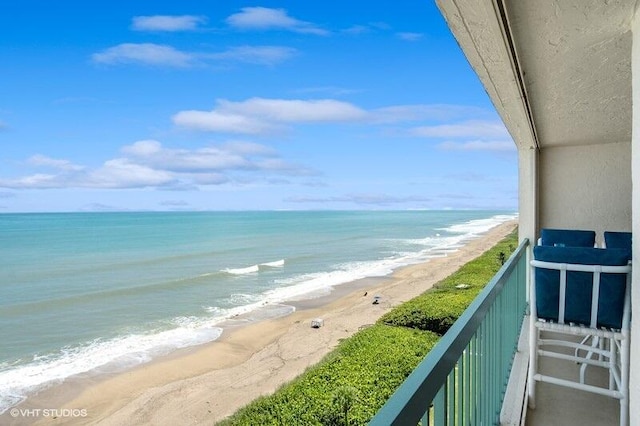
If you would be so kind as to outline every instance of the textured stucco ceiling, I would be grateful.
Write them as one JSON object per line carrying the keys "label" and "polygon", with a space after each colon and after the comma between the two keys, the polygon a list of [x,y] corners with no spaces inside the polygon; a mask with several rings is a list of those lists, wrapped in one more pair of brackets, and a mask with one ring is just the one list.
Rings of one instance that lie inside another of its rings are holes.
{"label": "textured stucco ceiling", "polygon": [[636,5],[636,0],[577,0],[537,1],[510,0],[505,2],[509,22],[540,146],[581,145],[631,141],[631,36],[630,25]]}

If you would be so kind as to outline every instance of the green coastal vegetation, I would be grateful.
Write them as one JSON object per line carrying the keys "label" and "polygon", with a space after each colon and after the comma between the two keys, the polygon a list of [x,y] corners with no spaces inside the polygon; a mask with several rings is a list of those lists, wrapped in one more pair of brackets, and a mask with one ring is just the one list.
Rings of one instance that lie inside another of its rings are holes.
{"label": "green coastal vegetation", "polygon": [[296,379],[284,385],[271,395],[259,398],[218,424],[221,425],[365,425],[370,420],[449,328],[496,273],[517,246],[517,230],[482,255],[468,263],[421,295],[395,308],[383,316],[373,325],[363,329],[341,343],[319,363],[311,367]]}

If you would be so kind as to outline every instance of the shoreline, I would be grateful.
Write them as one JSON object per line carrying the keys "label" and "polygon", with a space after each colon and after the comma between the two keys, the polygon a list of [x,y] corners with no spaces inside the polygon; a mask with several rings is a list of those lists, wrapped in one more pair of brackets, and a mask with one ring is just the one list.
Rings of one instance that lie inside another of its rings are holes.
{"label": "shoreline", "polygon": [[[182,349],[121,372],[73,378],[29,398],[16,407],[33,415],[9,417],[11,410],[0,416],[0,420],[13,424],[93,424],[110,425],[146,423],[159,424],[213,423],[229,415],[259,396],[271,393],[283,384],[298,376],[308,367],[318,362],[343,339],[352,335],[362,327],[373,323],[392,308],[418,295],[494,245],[513,230],[518,221],[505,222],[466,242],[464,246],[444,257],[434,258],[422,263],[403,267],[386,277],[364,279],[336,287],[329,295],[288,303],[296,308],[295,312],[281,317],[262,320],[258,322],[224,326],[223,334],[215,341],[194,347]],[[323,318],[326,324],[319,329],[310,329],[310,321],[317,317]],[[58,416],[34,415],[36,410],[53,409]],[[377,306],[371,303],[374,293],[383,297]]]}

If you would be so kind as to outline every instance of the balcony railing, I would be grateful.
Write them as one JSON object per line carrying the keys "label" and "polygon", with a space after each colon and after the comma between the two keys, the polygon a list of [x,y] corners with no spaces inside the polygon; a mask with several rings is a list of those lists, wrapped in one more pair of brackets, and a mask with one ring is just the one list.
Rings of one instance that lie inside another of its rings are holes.
{"label": "balcony railing", "polygon": [[524,240],[500,270],[425,358],[397,390],[371,421],[370,425],[377,426],[418,424],[421,420],[423,425],[490,425],[499,424],[500,412],[527,305],[526,297],[527,253],[528,240]]}

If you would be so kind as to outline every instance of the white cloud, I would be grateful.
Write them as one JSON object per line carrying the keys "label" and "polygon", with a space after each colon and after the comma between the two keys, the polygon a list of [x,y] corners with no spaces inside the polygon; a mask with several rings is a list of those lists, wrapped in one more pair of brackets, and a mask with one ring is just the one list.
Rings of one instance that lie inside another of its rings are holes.
{"label": "white cloud", "polygon": [[354,34],[356,35],[368,33],[372,31],[371,28],[363,25],[355,25],[353,26],[348,28],[342,31],[345,33],[350,34]]}
{"label": "white cloud", "polygon": [[397,33],[398,38],[399,38],[406,41],[416,41],[420,40],[423,36],[424,35],[420,33],[408,32],[399,32],[401,33]]}
{"label": "white cloud", "polygon": [[330,122],[349,121],[365,119],[367,112],[349,103],[330,99],[310,100],[296,100],[253,98],[243,102],[233,102],[225,100],[218,100],[219,109],[249,116],[254,116],[276,121],[289,123],[296,122]]}
{"label": "white cloud", "polygon": [[516,151],[516,147],[513,141],[507,140],[484,141],[480,140],[475,140],[473,141],[458,142],[450,141],[444,142],[438,145],[439,149],[451,151],[500,151],[507,152]]}
{"label": "white cloud", "polygon": [[243,7],[240,12],[232,15],[227,18],[227,23],[232,27],[243,30],[284,30],[301,33],[320,35],[326,35],[330,33],[314,24],[296,19],[288,15],[286,10],[261,7]]}
{"label": "white cloud", "polygon": [[182,68],[187,68],[199,65],[207,65],[213,62],[231,62],[261,65],[275,65],[287,60],[297,53],[297,49],[281,46],[244,46],[234,47],[222,52],[215,53],[207,52],[186,52],[167,45],[161,45],[150,43],[124,43],[106,49],[101,52],[92,55],[92,60],[96,63],[111,65],[126,64],[133,64]]}
{"label": "white cloud", "polygon": [[53,174],[42,174],[41,173],[10,180],[0,179],[0,187],[18,189],[28,188],[33,189],[38,189],[59,188],[63,186],[58,176]]}
{"label": "white cloud", "polygon": [[223,174],[219,173],[202,173],[191,176],[191,180],[198,185],[220,185],[228,182],[231,180]]}
{"label": "white cloud", "polygon": [[226,52],[200,55],[203,57],[219,60],[228,60],[245,63],[265,65],[272,65],[283,62],[296,54],[297,50],[293,48],[278,46],[239,46],[228,49]]}
{"label": "white cloud", "polygon": [[41,155],[35,155],[27,160],[27,163],[33,166],[42,167],[48,167],[61,170],[72,171],[76,171],[84,169],[82,166],[76,165],[68,160],[55,159]]}
{"label": "white cloud", "polygon": [[357,24],[345,29],[341,30],[344,33],[353,35],[357,35],[376,32],[387,32],[391,30],[391,26],[383,22],[370,22],[366,24]]}
{"label": "white cloud", "polygon": [[247,134],[254,134],[271,133],[282,128],[282,124],[295,123],[339,122],[357,121],[366,118],[367,112],[349,103],[330,99],[312,100],[293,100],[253,98],[242,102],[234,102],[221,99],[217,100],[215,109],[211,111],[200,111],[194,110],[177,112],[172,118],[173,122],[177,125],[195,130]]}
{"label": "white cloud", "polygon": [[189,205],[189,203],[183,200],[166,200],[159,203],[163,206],[174,207],[184,207]]}
{"label": "white cloud", "polygon": [[363,205],[377,205],[381,206],[395,204],[400,204],[418,202],[429,202],[432,200],[426,197],[413,195],[411,196],[396,196],[385,194],[347,194],[349,195],[324,197],[310,197],[296,196],[285,199],[286,202],[305,203],[353,203]]}
{"label": "white cloud", "polygon": [[278,127],[261,120],[237,114],[233,114],[225,112],[214,111],[208,111],[188,110],[176,113],[172,118],[173,122],[177,125],[194,130],[202,131],[245,134],[253,135],[258,134],[274,132]]}
{"label": "white cloud", "polygon": [[268,157],[273,156],[277,156],[277,152],[272,148],[261,144],[250,142],[243,141],[237,140],[239,141],[232,141],[225,143],[222,147],[232,152],[233,152],[245,155],[255,155]]}
{"label": "white cloud", "polygon": [[182,52],[170,46],[147,43],[136,44],[134,43],[125,43],[107,49],[99,53],[93,54],[92,58],[94,62],[106,64],[127,64],[134,63],[158,66],[187,67],[194,65],[196,58],[193,54]]}
{"label": "white cloud", "polygon": [[157,140],[142,140],[121,148],[122,157],[105,161],[98,169],[75,165],[69,161],[53,159],[40,155],[33,156],[27,161],[31,166],[56,169],[54,173],[38,173],[13,179],[0,179],[0,188],[27,189],[71,188],[96,188],[103,189],[126,188],[154,188],[172,190],[197,190],[200,185],[218,185],[230,182],[240,183],[268,179],[272,176],[307,176],[315,174],[312,170],[285,160],[279,157],[277,152],[269,147],[255,143],[243,141],[233,141],[217,146],[209,146],[191,150],[166,148]]}
{"label": "white cloud", "polygon": [[[480,120],[469,120],[457,123],[417,127],[410,130],[409,133],[417,136],[433,138],[447,139],[437,145],[438,149],[446,151],[482,151],[498,153],[516,152],[516,148],[508,132],[502,122],[498,121]],[[474,138],[469,141],[468,138]]]}
{"label": "white cloud", "polygon": [[169,32],[184,31],[192,31],[197,29],[199,25],[206,23],[206,18],[202,16],[186,15],[175,16],[169,15],[156,15],[154,16],[139,16],[133,18],[132,29],[138,31],[165,31]]}
{"label": "white cloud", "polygon": [[[486,109],[458,105],[434,104],[399,105],[369,110],[365,110],[351,103],[333,99],[270,99],[257,97],[238,102],[221,99],[216,100],[215,108],[211,111],[193,110],[180,111],[172,117],[174,124],[193,130],[257,135],[273,133],[285,129],[284,126],[299,123],[336,123],[340,122],[382,124],[410,122],[439,122],[468,117],[489,117],[493,114]],[[470,120],[459,123],[417,127],[407,130],[410,135],[452,138],[473,135],[481,139],[488,135],[503,137],[510,137],[503,125],[499,121],[477,120]]]}
{"label": "white cloud", "polygon": [[113,206],[100,203],[91,203],[83,206],[79,208],[79,211],[88,212],[109,212],[122,211],[126,209],[124,209]]}
{"label": "white cloud", "polygon": [[398,105],[380,108],[370,111],[372,121],[378,123],[388,123],[412,121],[446,121],[463,118],[471,116],[476,117],[482,117],[489,116],[490,112],[485,109],[460,105],[442,104],[415,104],[411,105]]}
{"label": "white cloud", "polygon": [[486,137],[493,138],[509,138],[510,136],[503,124],[498,121],[471,120],[455,124],[446,124],[431,126],[423,126],[412,129],[411,133],[417,136],[441,138],[454,138],[467,137],[482,138]]}
{"label": "white cloud", "polygon": [[155,140],[142,140],[134,143],[134,144],[123,147],[121,150],[123,153],[128,154],[135,156],[146,156],[151,155],[157,153],[161,151],[162,147],[161,143]]}
{"label": "white cloud", "polygon": [[157,170],[147,166],[134,163],[124,158],[118,158],[112,160],[106,161],[103,166],[98,169],[88,173],[87,178],[79,181],[77,185],[98,188],[133,188],[163,186],[172,182],[176,179],[170,172],[163,170]]}
{"label": "white cloud", "polygon": [[370,22],[368,25],[373,28],[377,30],[386,31],[391,30],[391,25],[390,25],[385,22]]}
{"label": "white cloud", "polygon": [[269,158],[258,161],[257,164],[260,169],[268,171],[273,171],[290,176],[313,176],[318,174],[317,172],[296,164],[288,162],[280,158]]}
{"label": "white cloud", "polygon": [[131,155],[136,162],[158,169],[175,172],[190,172],[237,169],[253,169],[258,168],[249,159],[230,150],[213,147],[209,147],[193,150],[163,148],[159,142],[144,140],[122,148],[122,152]]}

